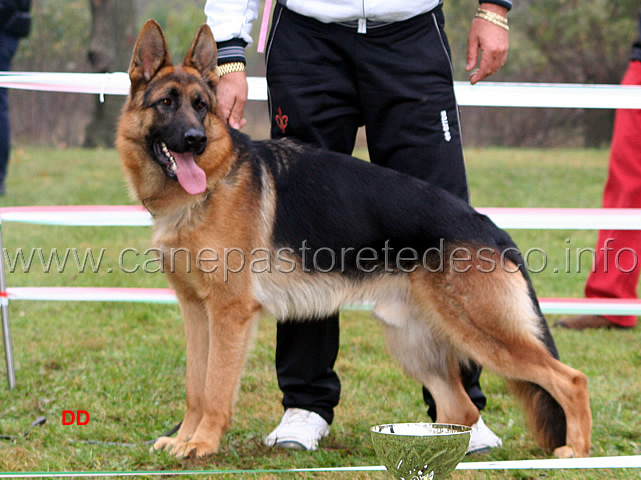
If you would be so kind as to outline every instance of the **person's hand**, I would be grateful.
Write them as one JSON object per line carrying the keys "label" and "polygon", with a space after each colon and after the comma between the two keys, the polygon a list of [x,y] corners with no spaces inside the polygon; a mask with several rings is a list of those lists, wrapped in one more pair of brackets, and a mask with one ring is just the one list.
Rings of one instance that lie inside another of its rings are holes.
{"label": "person's hand", "polygon": [[[471,72],[469,78],[472,85],[483,79],[497,72],[503,65],[507,58],[509,42],[509,38],[508,31],[501,27],[481,18],[475,17],[472,21],[468,37],[467,56],[466,71]],[[502,16],[507,17],[507,9],[498,5],[486,3],[482,3],[480,7],[485,10],[489,10]]]}
{"label": "person's hand", "polygon": [[241,129],[246,123],[244,116],[244,108],[247,101],[248,93],[247,81],[245,72],[233,72],[222,76],[219,81],[217,88],[218,110],[230,127],[237,129]]}

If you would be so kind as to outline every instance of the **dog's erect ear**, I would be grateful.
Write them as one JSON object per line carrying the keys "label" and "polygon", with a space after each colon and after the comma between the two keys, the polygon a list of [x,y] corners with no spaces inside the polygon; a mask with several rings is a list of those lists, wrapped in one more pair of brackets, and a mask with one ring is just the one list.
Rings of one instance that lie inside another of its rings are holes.
{"label": "dog's erect ear", "polygon": [[134,50],[131,64],[129,70],[129,76],[133,86],[142,81],[149,82],[158,71],[165,66],[171,65],[167,44],[162,30],[159,24],[155,20],[149,19],[144,25],[137,40]]}
{"label": "dog's erect ear", "polygon": [[185,66],[197,69],[210,85],[212,88],[218,83],[217,62],[217,47],[212,33],[208,25],[204,24],[199,29],[189,50],[186,55],[183,63]]}

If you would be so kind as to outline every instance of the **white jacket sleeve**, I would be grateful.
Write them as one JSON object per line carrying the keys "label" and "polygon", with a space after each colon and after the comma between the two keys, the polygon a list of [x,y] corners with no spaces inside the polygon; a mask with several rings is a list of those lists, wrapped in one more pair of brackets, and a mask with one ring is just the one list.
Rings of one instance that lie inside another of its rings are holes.
{"label": "white jacket sleeve", "polygon": [[249,46],[253,43],[251,35],[252,22],[256,20],[259,6],[259,0],[207,0],[204,9],[208,24],[217,42],[222,42],[237,38],[244,40]]}

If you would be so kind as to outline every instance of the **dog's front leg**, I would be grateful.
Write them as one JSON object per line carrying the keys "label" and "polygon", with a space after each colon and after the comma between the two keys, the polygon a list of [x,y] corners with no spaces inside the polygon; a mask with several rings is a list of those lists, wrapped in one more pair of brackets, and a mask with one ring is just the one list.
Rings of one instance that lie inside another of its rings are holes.
{"label": "dog's front leg", "polygon": [[204,393],[207,371],[207,365],[209,354],[209,329],[208,318],[205,307],[201,301],[183,294],[178,290],[178,296],[184,327],[187,351],[186,384],[187,410],[176,438],[164,437],[159,438],[152,447],[156,450],[167,450],[180,456],[184,450],[186,442],[193,436],[201,420],[203,413]]}
{"label": "dog's front leg", "polygon": [[[201,368],[205,367],[205,377],[202,391],[194,385],[193,391],[201,394],[196,401],[201,414],[196,430],[186,443],[177,443],[172,452],[181,457],[202,457],[215,453],[220,446],[220,439],[230,426],[234,399],[239,385],[243,365],[249,344],[254,316],[257,310],[257,305],[244,299],[222,302],[219,296],[216,306],[209,309],[208,322],[208,355],[205,365],[192,366],[199,375],[203,373]],[[192,402],[188,399],[188,405]]]}

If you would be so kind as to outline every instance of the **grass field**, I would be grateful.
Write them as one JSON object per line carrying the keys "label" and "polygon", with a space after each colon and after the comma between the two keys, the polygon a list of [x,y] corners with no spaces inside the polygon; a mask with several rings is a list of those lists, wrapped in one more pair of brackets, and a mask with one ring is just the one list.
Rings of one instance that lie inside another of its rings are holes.
{"label": "grass field", "polygon": [[[253,350],[247,363],[232,429],[224,438],[220,454],[202,461],[178,461],[163,453],[150,453],[145,442],[169,430],[183,415],[185,354],[178,306],[113,303],[11,302],[10,311],[18,385],[14,392],[6,389],[4,361],[0,365],[0,434],[20,437],[12,440],[0,440],[0,472],[37,471],[63,471],[261,469],[379,465],[368,437],[368,427],[383,422],[428,421],[418,385],[406,378],[385,353],[376,323],[366,313],[350,312],[342,316],[341,352],[336,366],[344,385],[332,432],[317,453],[271,451],[261,441],[278,422],[282,412],[273,363],[275,338],[274,319],[261,318]],[[524,150],[486,149],[466,151],[473,205],[478,206],[599,207],[607,166],[607,150]],[[594,422],[593,456],[641,454],[641,328],[625,331],[568,332],[552,327],[563,361],[588,374]],[[0,199],[0,206],[31,205],[130,204],[116,154],[110,150],[92,150],[16,148],[11,166],[7,194]],[[143,252],[149,246],[150,228],[73,228],[11,224],[2,225],[4,248],[13,256],[18,248],[64,251],[68,248],[105,252],[100,270],[81,273],[71,264],[60,274],[55,267],[46,274],[38,263],[26,274],[18,268],[7,276],[9,286],[97,286],[166,287],[162,273],[126,273],[117,268],[119,253],[127,247]],[[593,231],[513,231],[520,249],[541,248],[547,253],[549,267],[533,277],[539,296],[581,296],[589,265],[570,265],[570,273],[565,273],[565,248],[593,248],[597,233]],[[505,391],[502,380],[486,371],[481,379],[489,404],[482,414],[487,424],[503,439],[504,447],[483,455],[469,456],[466,461],[548,458],[550,454],[537,448],[525,428],[519,407]],[[454,472],[452,479],[492,478],[615,479],[640,478],[639,470],[583,471],[524,471]],[[62,410],[86,410],[91,416],[87,426],[61,425]],[[388,478],[384,472],[315,474],[314,478]],[[255,474],[249,478],[308,478],[302,474]],[[48,421],[21,437],[34,419],[44,415]],[[132,446],[92,445],[90,441],[136,444]],[[144,261],[131,256],[127,262]],[[552,273],[555,266],[563,273]]]}

